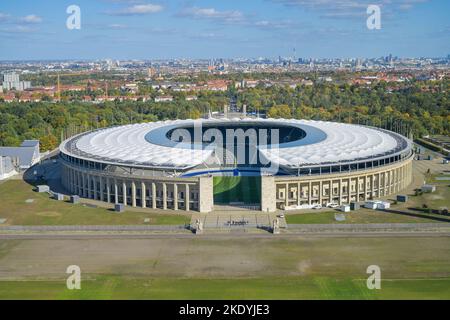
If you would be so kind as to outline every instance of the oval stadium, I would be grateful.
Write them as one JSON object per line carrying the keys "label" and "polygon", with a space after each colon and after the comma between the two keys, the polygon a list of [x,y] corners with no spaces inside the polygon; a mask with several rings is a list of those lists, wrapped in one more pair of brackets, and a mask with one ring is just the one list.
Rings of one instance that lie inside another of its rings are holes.
{"label": "oval stadium", "polygon": [[410,140],[399,134],[379,128],[332,122],[285,119],[266,119],[243,117],[193,120],[180,120],[135,124],[105,128],[83,133],[64,141],[60,146],[60,155],[63,165],[62,183],[69,193],[83,197],[127,206],[168,210],[193,210],[203,212],[212,212],[217,204],[246,207],[271,213],[276,210],[334,203],[339,205],[383,197],[399,192],[411,183],[413,154]]}

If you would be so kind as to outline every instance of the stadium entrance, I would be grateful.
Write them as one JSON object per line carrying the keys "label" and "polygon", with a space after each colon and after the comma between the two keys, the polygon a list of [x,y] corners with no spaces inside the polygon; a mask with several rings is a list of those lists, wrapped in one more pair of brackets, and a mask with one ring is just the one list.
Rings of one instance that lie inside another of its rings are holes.
{"label": "stadium entrance", "polygon": [[213,178],[214,205],[229,206],[237,208],[255,210],[260,210],[261,204],[261,176],[243,176],[235,175],[233,176],[217,176]]}

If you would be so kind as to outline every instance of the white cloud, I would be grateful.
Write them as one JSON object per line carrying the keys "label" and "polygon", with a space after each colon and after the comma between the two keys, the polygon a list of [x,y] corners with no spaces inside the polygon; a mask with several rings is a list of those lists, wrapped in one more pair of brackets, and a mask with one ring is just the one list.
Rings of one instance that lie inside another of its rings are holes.
{"label": "white cloud", "polygon": [[128,26],[123,24],[110,24],[109,23],[108,28],[113,29],[124,29],[128,28]]}
{"label": "white cloud", "polygon": [[139,4],[131,6],[128,7],[114,12],[110,12],[110,14],[115,15],[143,15],[157,13],[163,10],[163,6],[157,4],[153,4],[147,3],[149,4]]}
{"label": "white cloud", "polygon": [[16,25],[8,28],[0,29],[0,32],[5,33],[31,33],[37,31],[27,26],[20,25]]}
{"label": "white cloud", "polygon": [[322,13],[322,17],[329,18],[354,18],[366,15],[366,8],[371,4],[376,4],[380,6],[385,14],[387,13],[390,15],[402,10],[408,10],[421,3],[425,3],[431,0],[351,0],[272,0],[273,2],[282,4],[288,6],[295,6]]}
{"label": "white cloud", "polygon": [[187,8],[181,11],[178,15],[184,17],[188,17],[200,19],[205,19],[218,20],[224,22],[240,22],[244,20],[244,16],[241,12],[236,10],[228,11],[220,11],[213,8],[208,8],[190,7],[192,8]]}
{"label": "white cloud", "polygon": [[260,20],[255,22],[254,21],[253,26],[254,26],[261,29],[278,29],[293,28],[298,26],[298,23],[294,23],[293,21],[289,20],[280,20],[272,21],[264,20]]}
{"label": "white cloud", "polygon": [[28,15],[21,18],[19,20],[24,23],[40,23],[44,20],[42,18],[36,15],[32,14],[30,15]]}

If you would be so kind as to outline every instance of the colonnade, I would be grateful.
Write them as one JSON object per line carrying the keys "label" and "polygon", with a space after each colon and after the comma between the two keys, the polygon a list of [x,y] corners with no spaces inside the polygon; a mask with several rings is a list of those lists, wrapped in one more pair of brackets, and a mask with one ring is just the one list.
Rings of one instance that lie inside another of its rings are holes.
{"label": "colonnade", "polygon": [[68,166],[63,166],[62,178],[62,182],[64,186],[71,194],[75,194],[85,198],[102,201],[114,204],[123,204],[126,206],[168,210],[166,209],[179,210],[199,210],[199,179],[148,179],[117,177],[110,177],[103,174],[96,174],[88,171],[78,170]]}
{"label": "colonnade", "polygon": [[325,205],[329,203],[343,204],[347,204],[353,201],[365,201],[372,199],[383,197],[397,193],[406,188],[412,181],[412,161],[408,160],[394,165],[366,171],[360,171],[352,175],[347,173],[342,174],[311,176],[291,177],[275,177],[275,199],[277,208],[283,208],[291,206],[308,205],[320,204]]}

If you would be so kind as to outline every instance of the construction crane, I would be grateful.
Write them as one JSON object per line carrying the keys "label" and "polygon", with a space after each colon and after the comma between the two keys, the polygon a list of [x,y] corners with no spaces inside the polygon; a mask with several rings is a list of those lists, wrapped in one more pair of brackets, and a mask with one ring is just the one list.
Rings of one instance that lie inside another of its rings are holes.
{"label": "construction crane", "polygon": [[89,73],[83,72],[77,72],[73,73],[63,73],[65,74],[58,73],[55,75],[47,75],[50,77],[56,76],[57,78],[57,100],[58,102],[61,101],[61,92],[60,77],[63,76],[74,76],[85,75],[89,75]]}

